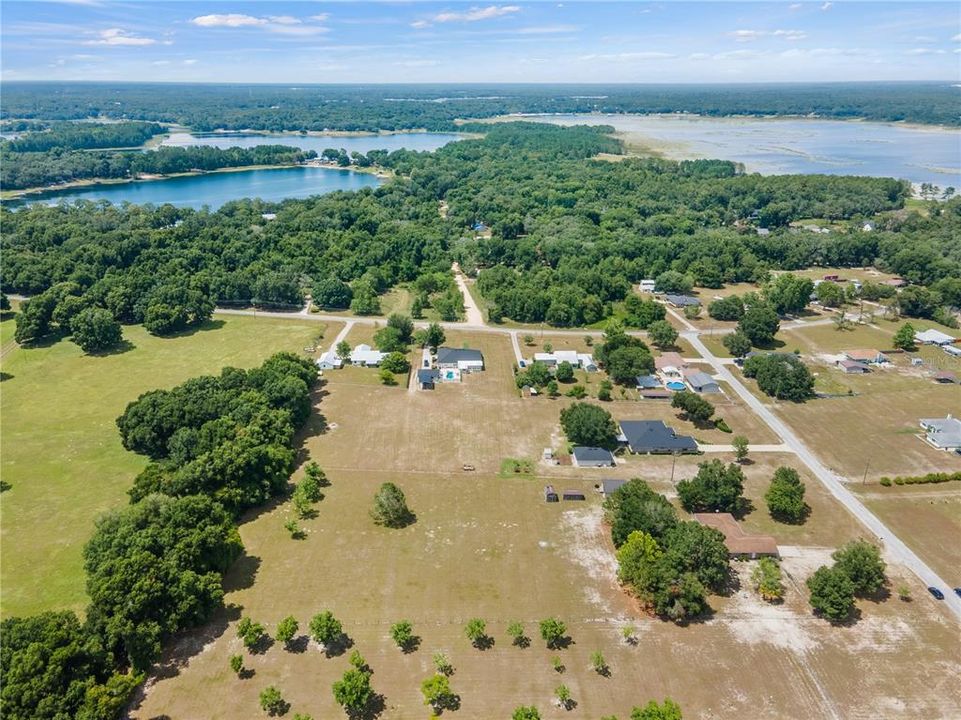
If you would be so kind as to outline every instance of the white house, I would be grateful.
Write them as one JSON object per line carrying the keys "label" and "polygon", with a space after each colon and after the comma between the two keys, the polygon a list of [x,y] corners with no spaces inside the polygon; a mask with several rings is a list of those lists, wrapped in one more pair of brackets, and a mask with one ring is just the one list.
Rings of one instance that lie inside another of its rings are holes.
{"label": "white house", "polygon": [[939,449],[946,450],[953,450],[961,448],[961,421],[949,414],[944,418],[924,418],[919,421],[920,426],[926,432],[925,438],[930,444]]}
{"label": "white house", "polygon": [[560,350],[550,353],[535,353],[533,357],[533,362],[540,362],[551,368],[555,367],[563,362],[567,362],[575,368],[581,368],[590,372],[597,371],[597,366],[592,356],[588,353],[581,353],[571,350]]}
{"label": "white house", "polygon": [[923,344],[937,345],[942,346],[949,345],[955,342],[956,338],[935,329],[928,329],[920,332],[916,332],[914,337],[917,342]]}
{"label": "white house", "polygon": [[375,367],[379,366],[387,354],[378,350],[374,350],[368,344],[360,344],[351,351],[350,358],[351,364],[370,367]]}
{"label": "white house", "polygon": [[321,370],[328,370],[341,368],[343,364],[343,360],[332,350],[328,350],[319,357],[316,361],[316,363]]}
{"label": "white house", "polygon": [[656,284],[656,281],[653,279],[642,279],[639,284],[639,291],[643,293],[654,293]]}

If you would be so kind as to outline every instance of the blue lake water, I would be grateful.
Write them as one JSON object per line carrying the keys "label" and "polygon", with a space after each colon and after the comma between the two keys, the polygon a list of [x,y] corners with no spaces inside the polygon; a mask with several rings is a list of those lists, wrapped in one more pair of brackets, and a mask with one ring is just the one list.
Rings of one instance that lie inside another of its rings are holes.
{"label": "blue lake water", "polygon": [[[81,200],[161,204],[165,203],[196,208],[205,206],[215,209],[230,201],[242,198],[259,198],[270,201],[307,197],[342,190],[355,190],[379,185],[382,181],[370,174],[329,168],[305,167],[284,168],[212,173],[195,176],[69,188],[32,195],[4,203],[11,206],[41,202],[49,204]],[[250,147],[266,144],[278,144],[321,152],[328,148],[365,152],[376,149],[431,151],[464,137],[454,133],[402,133],[364,136],[310,135],[291,134],[275,135],[248,133],[217,133],[203,134],[175,133],[164,139],[163,145],[179,146]]]}
{"label": "blue lake water", "polygon": [[902,178],[917,183],[931,183],[941,186],[961,187],[961,130],[865,122],[807,119],[752,119],[662,115],[586,115],[533,115],[534,120],[559,124],[605,124],[630,135],[632,139],[674,159],[713,158],[743,163],[748,171],[766,174],[844,174]]}
{"label": "blue lake water", "polygon": [[195,208],[206,206],[215,209],[230,201],[242,198],[259,198],[270,201],[279,201],[289,198],[300,198],[342,190],[355,190],[379,185],[382,181],[370,174],[330,168],[297,166],[287,168],[247,170],[200,175],[72,188],[27,196],[21,201],[5,203],[11,205],[41,202],[49,204],[82,200],[98,201],[106,200],[116,204],[127,202],[138,204],[169,204]]}

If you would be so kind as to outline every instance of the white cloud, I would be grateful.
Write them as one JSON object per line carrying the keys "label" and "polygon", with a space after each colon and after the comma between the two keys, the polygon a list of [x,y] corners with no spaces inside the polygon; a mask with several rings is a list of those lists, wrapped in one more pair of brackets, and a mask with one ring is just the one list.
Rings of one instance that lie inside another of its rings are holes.
{"label": "white cloud", "polygon": [[805,39],[807,36],[806,32],[799,30],[789,30],[779,29],[771,31],[767,30],[758,30],[740,29],[727,34],[734,38],[736,42],[751,42],[764,37],[778,37],[791,42]]}
{"label": "white cloud", "polygon": [[961,33],[958,34],[954,36],[950,39],[954,42],[961,42]]}
{"label": "white cloud", "polygon": [[411,23],[411,27],[418,28],[423,28],[428,26],[432,23],[467,22],[474,22],[497,18],[519,12],[521,8],[515,5],[493,5],[485,7],[472,7],[465,11],[461,12],[450,11],[438,13],[428,20],[418,20]]}
{"label": "white cloud", "polygon": [[[214,14],[195,17],[189,22],[197,26],[207,28],[260,28],[273,33],[295,36],[310,36],[328,32],[327,28],[320,25],[304,24],[301,19],[287,15],[258,17],[244,14],[230,13],[228,14]],[[315,20],[328,17],[327,15],[318,15],[311,18]]]}
{"label": "white cloud", "polygon": [[820,9],[823,11],[827,11],[830,10],[834,3],[830,2],[825,2],[821,5]]}
{"label": "white cloud", "polygon": [[120,28],[110,28],[98,32],[98,39],[86,41],[82,44],[89,45],[118,46],[146,46],[156,44],[156,40],[151,38],[141,37]]}
{"label": "white cloud", "polygon": [[183,64],[188,66],[195,65],[198,61],[195,59],[185,59],[184,61],[183,59]]}
{"label": "white cloud", "polygon": [[802,3],[794,3],[790,5],[789,6],[789,10],[794,11],[801,9],[803,7]]}
{"label": "white cloud", "polygon": [[929,55],[938,55],[945,54],[945,50],[941,49],[923,48],[913,48],[905,52],[906,55],[916,56]]}
{"label": "white cloud", "polygon": [[202,27],[226,27],[235,28],[240,27],[261,26],[266,25],[269,21],[265,18],[260,18],[243,14],[229,13],[231,14],[214,14],[195,17],[190,22],[195,25]]}
{"label": "white cloud", "polygon": [[325,22],[329,19],[330,15],[329,13],[322,13],[313,15],[308,19],[318,22]]}

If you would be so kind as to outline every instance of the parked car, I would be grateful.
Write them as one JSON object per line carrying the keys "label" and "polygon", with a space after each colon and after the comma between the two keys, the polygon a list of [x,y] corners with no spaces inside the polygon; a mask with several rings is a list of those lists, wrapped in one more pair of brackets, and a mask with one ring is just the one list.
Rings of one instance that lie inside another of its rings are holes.
{"label": "parked car", "polygon": [[943,592],[937,588],[932,586],[927,588],[929,593],[938,600],[943,600],[944,596]]}
{"label": "parked car", "polygon": [[954,593],[960,597],[961,597],[961,587],[958,587],[954,588]]}

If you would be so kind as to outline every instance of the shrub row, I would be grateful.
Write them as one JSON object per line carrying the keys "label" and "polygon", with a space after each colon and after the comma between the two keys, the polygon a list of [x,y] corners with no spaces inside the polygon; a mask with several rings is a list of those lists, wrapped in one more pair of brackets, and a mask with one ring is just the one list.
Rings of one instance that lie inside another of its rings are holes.
{"label": "shrub row", "polygon": [[891,485],[934,484],[955,481],[961,481],[961,472],[946,473],[942,472],[940,473],[930,473],[918,476],[897,476],[893,478],[885,476],[880,479],[881,486],[890,487]]}

